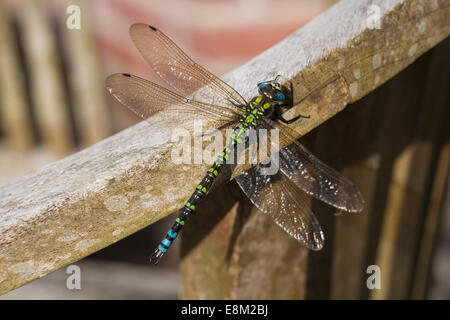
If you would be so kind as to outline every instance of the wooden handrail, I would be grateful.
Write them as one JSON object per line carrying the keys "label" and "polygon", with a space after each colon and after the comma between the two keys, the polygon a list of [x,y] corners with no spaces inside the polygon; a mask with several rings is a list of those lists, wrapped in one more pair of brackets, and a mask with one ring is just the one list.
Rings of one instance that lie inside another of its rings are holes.
{"label": "wooden handrail", "polygon": [[[73,262],[111,244],[168,215],[181,206],[203,175],[207,165],[193,165],[188,167],[174,164],[169,158],[174,145],[163,131],[142,122],[95,145],[0,186],[0,293],[6,292]],[[289,118],[295,114],[309,114],[311,119],[294,128],[300,137],[344,109],[347,104],[361,98],[405,68],[425,52],[447,37],[450,32],[448,1],[408,0],[383,0],[375,11],[367,11],[373,0],[349,0],[338,3],[316,19],[278,44],[224,77],[227,82],[248,98],[256,94],[255,84],[259,81],[271,79],[280,73],[293,82],[296,100],[300,102],[285,116]],[[380,29],[372,29],[371,20],[378,18]]]}

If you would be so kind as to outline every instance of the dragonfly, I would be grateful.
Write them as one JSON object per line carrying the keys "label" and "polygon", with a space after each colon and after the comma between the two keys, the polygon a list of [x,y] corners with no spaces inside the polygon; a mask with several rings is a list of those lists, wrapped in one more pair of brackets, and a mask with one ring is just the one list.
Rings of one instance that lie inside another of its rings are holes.
{"label": "dragonfly", "polygon": [[252,166],[239,175],[235,179],[244,193],[259,210],[273,219],[273,221],[292,237],[311,250],[320,250],[324,244],[324,235],[320,225],[309,205],[305,195],[309,195],[338,209],[350,212],[359,212],[363,210],[364,200],[358,188],[348,179],[318,159],[298,142],[289,124],[309,116],[299,115],[289,120],[283,117],[283,113],[294,106],[292,84],[283,84],[277,79],[257,83],[258,95],[247,102],[236,90],[195,62],[161,31],[150,25],[139,23],[130,26],[130,35],[137,49],[152,68],[172,90],[128,73],[119,73],[108,76],[106,80],[106,88],[118,101],[144,119],[150,120],[156,114],[172,117],[181,116],[184,121],[203,119],[212,122],[215,128],[221,132],[230,129],[232,133],[225,146],[185,204],[172,226],[151,256],[150,261],[156,264],[172,245],[190,216],[194,214],[197,206],[210,190],[219,175],[227,165],[234,170],[239,170],[239,165],[226,163],[233,150],[247,142],[246,134],[251,130],[264,129],[268,132],[277,130],[280,143],[284,146],[276,152],[278,168],[275,174],[268,174],[264,169],[266,164],[261,162]]}

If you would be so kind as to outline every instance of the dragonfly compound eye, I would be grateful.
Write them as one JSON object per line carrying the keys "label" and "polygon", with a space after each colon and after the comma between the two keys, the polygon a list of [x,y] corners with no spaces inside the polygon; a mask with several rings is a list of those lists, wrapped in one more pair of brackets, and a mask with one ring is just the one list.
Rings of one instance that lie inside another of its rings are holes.
{"label": "dragonfly compound eye", "polygon": [[267,84],[265,83],[260,83],[259,86],[260,89],[263,90],[267,89]]}
{"label": "dragonfly compound eye", "polygon": [[276,100],[281,102],[284,101],[285,97],[284,95],[285,94],[279,93],[275,95],[275,98]]}

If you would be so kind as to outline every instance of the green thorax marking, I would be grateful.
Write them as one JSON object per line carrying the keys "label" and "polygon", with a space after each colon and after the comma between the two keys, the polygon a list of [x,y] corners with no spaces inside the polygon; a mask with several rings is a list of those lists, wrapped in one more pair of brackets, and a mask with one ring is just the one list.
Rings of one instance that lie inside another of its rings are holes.
{"label": "green thorax marking", "polygon": [[241,123],[240,127],[243,127],[247,129],[253,128],[259,124],[263,116],[268,113],[273,104],[265,98],[261,96],[258,96],[251,100],[247,105],[243,106],[244,113],[241,117],[240,121]]}
{"label": "green thorax marking", "polygon": [[268,99],[262,96],[259,96],[252,99],[247,105],[243,106],[243,114],[240,119],[240,125],[236,128],[234,132],[230,138],[239,143],[243,142],[242,137],[244,133],[262,123],[262,117],[266,114],[270,113],[270,110],[273,105]]}

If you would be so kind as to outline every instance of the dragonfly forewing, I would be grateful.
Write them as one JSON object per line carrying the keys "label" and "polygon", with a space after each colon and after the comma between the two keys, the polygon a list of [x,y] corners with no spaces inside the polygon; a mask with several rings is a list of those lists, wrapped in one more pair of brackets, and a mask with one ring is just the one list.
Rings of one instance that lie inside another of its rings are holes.
{"label": "dragonfly forewing", "polygon": [[235,106],[241,106],[246,104],[245,100],[237,91],[214,75],[196,63],[182,50],[171,40],[163,33],[155,28],[145,24],[139,23],[130,26],[130,36],[138,49],[144,58],[157,74],[176,92],[183,96],[191,98],[196,101],[221,106],[227,106],[232,109],[240,109]]}
{"label": "dragonfly forewing", "polygon": [[235,122],[240,115],[238,111],[225,107],[207,104],[191,100],[183,97],[149,81],[133,75],[125,74],[113,74],[106,79],[106,86],[110,93],[119,101],[140,117],[153,124],[151,117],[158,113],[162,114],[167,121],[180,122],[186,122],[190,120],[203,120],[206,122],[214,122],[214,127],[228,127]]}

